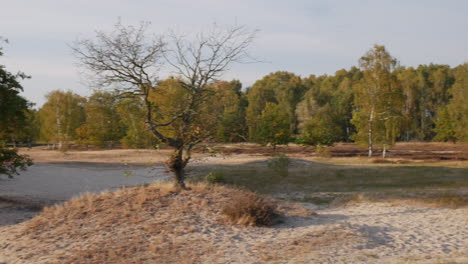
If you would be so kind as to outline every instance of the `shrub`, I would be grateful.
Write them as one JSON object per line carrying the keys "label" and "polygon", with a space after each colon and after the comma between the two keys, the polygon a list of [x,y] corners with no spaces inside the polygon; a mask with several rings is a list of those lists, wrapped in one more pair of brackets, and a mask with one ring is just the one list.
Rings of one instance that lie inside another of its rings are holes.
{"label": "shrub", "polygon": [[225,182],[224,173],[220,171],[215,171],[217,172],[212,172],[207,174],[205,177],[205,179],[207,182],[212,184],[223,183]]}
{"label": "shrub", "polygon": [[269,168],[276,170],[281,170],[288,169],[290,161],[286,154],[281,154],[276,156],[275,156],[270,159],[269,159],[267,164]]}
{"label": "shrub", "polygon": [[222,211],[227,218],[228,222],[234,224],[238,224],[250,226],[267,226],[273,224],[273,219],[277,216],[276,211],[276,205],[270,200],[264,197],[259,196],[254,193],[243,191],[241,191],[232,197],[232,201],[225,206]]}

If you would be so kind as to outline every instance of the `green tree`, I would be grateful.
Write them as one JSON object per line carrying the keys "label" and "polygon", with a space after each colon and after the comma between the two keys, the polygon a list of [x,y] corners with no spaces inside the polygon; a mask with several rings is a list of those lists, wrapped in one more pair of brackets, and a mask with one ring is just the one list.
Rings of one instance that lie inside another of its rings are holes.
{"label": "green tree", "polygon": [[[333,133],[333,141],[350,141],[351,136],[354,131],[354,127],[351,123],[353,106],[353,101],[354,95],[352,86],[360,80],[362,74],[358,68],[353,67],[348,71],[343,69],[336,72],[334,76],[323,75],[318,77],[312,75],[304,80],[304,84],[308,90],[305,94],[302,100],[297,106],[296,113],[299,124],[300,139],[308,138],[305,134],[305,126],[310,120],[315,119],[313,123],[317,123],[319,118],[327,120],[326,124],[328,128],[332,127],[336,130],[329,132]],[[307,133],[310,134],[313,126],[309,124]],[[320,112],[320,117],[315,116]]]}
{"label": "green tree", "polygon": [[301,133],[298,139],[298,143],[316,146],[320,145],[331,146],[340,139],[340,135],[337,132],[341,130],[339,125],[334,118],[333,110],[331,106],[328,104],[318,110],[309,120],[304,123]]}
{"label": "green tree", "polygon": [[263,111],[261,115],[259,124],[254,139],[253,137],[254,142],[264,145],[269,144],[275,149],[277,145],[286,144],[290,141],[291,136],[290,131],[290,118],[288,113],[278,104],[267,102]]}
{"label": "green tree", "polygon": [[363,71],[363,78],[354,86],[355,92],[355,105],[356,109],[353,113],[352,123],[356,126],[357,132],[354,139],[359,143],[365,143],[368,147],[368,156],[371,157],[373,153],[373,148],[376,143],[382,145],[383,151],[383,157],[385,157],[387,148],[395,143],[396,138],[399,134],[401,115],[402,96],[400,87],[395,77],[392,73],[397,63],[396,59],[391,56],[386,50],[384,46],[375,45],[372,49],[367,52],[364,56],[360,58],[359,63]]}
{"label": "green tree", "polygon": [[453,83],[453,74],[448,65],[441,65],[431,64],[429,65],[420,65],[416,70],[416,80],[417,84],[416,89],[415,110],[412,114],[417,125],[416,130],[416,139],[430,141],[435,135],[434,130],[437,110],[447,104],[450,97],[448,90]]}
{"label": "green tree", "polygon": [[[0,65],[0,132],[0,138],[7,140],[15,139],[16,134],[26,125],[27,117],[26,117],[28,109],[28,101],[20,95],[20,92],[24,90],[20,83],[20,80],[30,77],[22,73],[13,74],[6,70],[5,66]],[[0,45],[0,56],[3,56],[2,50]],[[0,41],[2,41],[1,37]]]}
{"label": "green tree", "polygon": [[[19,80],[27,77],[23,73],[13,74],[6,70],[5,65],[0,65],[0,147],[0,174],[5,174],[10,178],[20,170],[25,170],[27,166],[32,166],[32,160],[26,155],[22,155],[18,154],[16,149],[5,147],[4,141],[11,138],[13,133],[18,132],[21,127],[15,126],[18,124],[24,124],[28,121],[26,114],[28,110],[28,101],[18,94],[23,90]],[[3,55],[2,46],[0,46],[0,57]],[[1,38],[0,41],[6,41]]]}
{"label": "green tree", "polygon": [[454,143],[457,141],[456,128],[455,121],[452,116],[447,109],[447,107],[441,107],[441,108],[438,113],[435,130],[436,134],[436,135],[433,140],[440,141],[450,141]]}
{"label": "green tree", "polygon": [[120,124],[123,128],[124,133],[120,141],[123,147],[128,148],[153,148],[157,145],[159,141],[155,137],[148,129],[145,123],[146,118],[144,101],[143,103],[139,98],[127,98],[120,100],[116,106],[116,110]]}
{"label": "green tree", "polygon": [[458,66],[455,70],[455,81],[454,85],[450,88],[450,94],[453,96],[448,105],[448,110],[454,121],[455,127],[455,131],[457,139],[464,142],[468,141],[468,103],[467,105],[468,97],[468,63]]}
{"label": "green tree", "polygon": [[418,75],[416,70],[412,67],[407,68],[399,67],[394,71],[401,86],[403,98],[402,117],[401,131],[402,133],[401,138],[406,141],[408,141],[415,138],[419,138],[420,132],[418,132],[418,117],[420,116],[418,113]]}
{"label": "green tree", "polygon": [[296,116],[296,106],[301,100],[306,90],[300,77],[293,74],[294,73],[278,71],[279,72],[272,73],[255,82],[251,89],[247,92],[248,104],[246,115],[247,124],[249,128],[249,136],[251,139],[255,138],[258,131],[258,125],[263,111],[268,103],[275,103],[280,105],[283,110],[287,113],[289,120],[290,134],[297,133],[298,123]]}
{"label": "green tree", "polygon": [[247,127],[245,117],[247,102],[245,95],[241,90],[242,86],[240,82],[235,80],[229,82],[225,81],[221,81],[213,83],[212,88],[213,92],[207,101],[205,109],[205,115],[214,115],[215,123],[213,126],[213,136],[215,140],[223,142],[234,142],[245,141],[247,137]]}
{"label": "green tree", "polygon": [[51,92],[46,95],[47,100],[45,104],[40,108],[38,112],[40,123],[41,138],[46,141],[58,145],[58,150],[65,150],[71,140],[76,139],[76,134],[77,128],[83,124],[85,120],[84,106],[86,99],[70,91],[65,92],[57,90]]}
{"label": "green tree", "polygon": [[455,82],[448,92],[452,97],[447,105],[440,108],[438,113],[438,117],[436,121],[436,126],[434,130],[436,134],[435,140],[456,142],[457,141],[468,141],[468,104],[466,103],[468,99],[468,63],[461,65],[454,69],[455,75]]}
{"label": "green tree", "polygon": [[116,108],[118,101],[116,96],[109,92],[95,91],[88,99],[84,105],[84,109],[86,114],[86,120],[84,124],[78,128],[77,133],[80,137],[83,143],[89,143],[97,146],[102,147],[107,145],[111,147],[122,138],[124,133]]}

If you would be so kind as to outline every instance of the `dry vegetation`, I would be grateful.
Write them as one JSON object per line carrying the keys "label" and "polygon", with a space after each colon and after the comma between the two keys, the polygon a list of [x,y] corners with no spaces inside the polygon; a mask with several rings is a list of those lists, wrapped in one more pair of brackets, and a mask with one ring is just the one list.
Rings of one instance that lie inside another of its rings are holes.
{"label": "dry vegetation", "polygon": [[[156,263],[176,263],[197,262],[215,249],[212,233],[217,234],[230,233],[228,229],[243,227],[231,227],[232,222],[248,225],[272,223],[272,217],[276,215],[272,203],[250,192],[215,185],[192,185],[190,191],[179,191],[168,184],[154,184],[98,194],[87,194],[68,201],[63,204],[45,208],[41,214],[9,231],[7,235],[8,239],[0,242],[0,246],[8,254],[1,256],[11,261],[17,257],[16,261],[26,263]],[[303,217],[305,211],[292,207],[282,206],[280,211],[285,215],[295,214]],[[242,195],[243,208],[236,207],[231,203]]]}
{"label": "dry vegetation", "polygon": [[276,206],[273,201],[267,198],[259,196],[254,193],[244,191],[240,191],[231,197],[231,201],[223,207],[222,213],[227,216],[227,220],[231,223],[252,226],[260,226],[262,225],[267,226],[272,224],[276,217]]}

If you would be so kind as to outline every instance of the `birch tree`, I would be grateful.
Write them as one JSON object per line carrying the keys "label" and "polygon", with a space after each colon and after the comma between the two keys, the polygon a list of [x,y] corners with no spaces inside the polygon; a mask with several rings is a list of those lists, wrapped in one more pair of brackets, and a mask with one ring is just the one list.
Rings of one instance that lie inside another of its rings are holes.
{"label": "birch tree", "polygon": [[38,113],[40,122],[41,137],[48,142],[51,142],[55,145],[57,145],[59,150],[64,150],[67,146],[70,140],[74,139],[76,135],[76,129],[84,123],[85,119],[85,114],[83,106],[86,101],[86,99],[70,91],[65,92],[57,90],[46,95],[47,101],[41,108]]}
{"label": "birch tree", "polygon": [[400,87],[395,77],[392,73],[397,64],[397,60],[388,53],[384,46],[375,45],[372,49],[367,52],[359,61],[359,65],[363,72],[363,78],[354,86],[355,94],[355,106],[356,110],[353,113],[352,123],[356,126],[357,132],[354,139],[358,142],[366,144],[368,148],[368,156],[372,158],[374,146],[380,144],[383,149],[382,154],[384,158],[388,147],[394,144],[396,138],[399,134],[401,115],[402,96]]}

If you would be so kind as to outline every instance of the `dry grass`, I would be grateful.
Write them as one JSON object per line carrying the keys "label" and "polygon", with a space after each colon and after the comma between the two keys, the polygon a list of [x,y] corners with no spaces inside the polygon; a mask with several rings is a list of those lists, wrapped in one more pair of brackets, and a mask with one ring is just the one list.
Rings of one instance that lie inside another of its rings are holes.
{"label": "dry grass", "polygon": [[[215,248],[213,239],[209,234],[216,233],[224,234],[232,227],[227,223],[224,213],[233,200],[249,202],[248,208],[259,207],[246,213],[254,212],[252,218],[241,214],[237,224],[268,223],[273,211],[269,200],[247,191],[221,186],[202,184],[191,185],[189,191],[180,191],[171,184],[152,184],[150,185],[121,189],[114,192],[104,192],[100,194],[87,194],[70,200],[61,205],[46,207],[41,214],[9,231],[9,237],[0,246],[21,263],[197,263]],[[249,199],[238,200],[241,196]]]}
{"label": "dry grass", "polygon": [[223,214],[227,215],[227,221],[231,223],[252,226],[267,226],[272,224],[277,215],[276,210],[276,204],[272,200],[247,191],[240,191],[234,195],[230,203],[226,204],[223,209]]}

